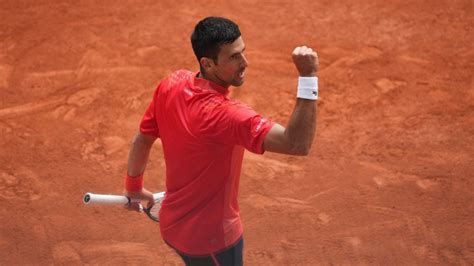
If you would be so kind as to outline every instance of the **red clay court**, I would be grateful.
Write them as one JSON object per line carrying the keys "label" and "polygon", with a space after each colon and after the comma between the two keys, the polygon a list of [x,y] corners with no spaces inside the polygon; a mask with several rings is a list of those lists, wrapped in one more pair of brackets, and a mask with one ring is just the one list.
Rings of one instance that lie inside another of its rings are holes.
{"label": "red clay court", "polygon": [[[305,44],[317,49],[320,59],[320,92],[317,133],[311,154],[307,157],[294,157],[268,153],[262,156],[246,153],[242,171],[239,200],[244,227],[245,244],[244,257],[246,265],[474,265],[474,204],[473,195],[474,159],[474,91],[472,81],[474,65],[472,1],[405,1],[399,0],[377,1],[256,1],[252,0],[180,2],[164,1],[0,1],[0,265],[72,265],[87,264],[182,265],[181,259],[161,240],[158,226],[142,215],[124,211],[121,207],[85,206],[81,201],[84,192],[121,194],[129,143],[159,81],[176,69],[198,70],[189,39],[193,26],[202,18],[211,15],[227,16],[239,24],[247,47],[246,54],[250,62],[245,85],[232,91],[232,96],[245,102],[264,115],[286,126],[295,101],[297,72],[291,61],[291,52],[296,46]],[[146,173],[146,187],[156,192],[164,190],[164,163],[158,142],[154,147]]]}

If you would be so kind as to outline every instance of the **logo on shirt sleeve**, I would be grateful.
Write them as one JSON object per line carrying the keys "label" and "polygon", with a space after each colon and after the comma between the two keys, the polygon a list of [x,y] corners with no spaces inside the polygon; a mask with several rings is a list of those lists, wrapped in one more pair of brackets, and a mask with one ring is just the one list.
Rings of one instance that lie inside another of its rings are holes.
{"label": "logo on shirt sleeve", "polygon": [[267,121],[267,119],[263,118],[261,118],[261,119],[257,125],[255,129],[255,132],[259,132],[264,123],[268,122]]}

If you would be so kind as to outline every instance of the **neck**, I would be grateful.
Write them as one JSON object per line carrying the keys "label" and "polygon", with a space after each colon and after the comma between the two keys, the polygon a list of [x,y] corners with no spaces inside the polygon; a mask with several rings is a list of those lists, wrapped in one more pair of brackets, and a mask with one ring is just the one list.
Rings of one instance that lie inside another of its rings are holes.
{"label": "neck", "polygon": [[198,77],[208,80],[218,85],[227,89],[229,88],[230,84],[225,83],[225,82],[215,75],[212,75],[205,72],[201,69],[200,73],[199,73]]}

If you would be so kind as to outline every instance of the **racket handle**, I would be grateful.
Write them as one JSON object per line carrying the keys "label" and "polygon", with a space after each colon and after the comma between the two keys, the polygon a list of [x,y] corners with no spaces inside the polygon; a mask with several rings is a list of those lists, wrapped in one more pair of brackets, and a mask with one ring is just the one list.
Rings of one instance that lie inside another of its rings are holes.
{"label": "racket handle", "polygon": [[108,195],[100,194],[86,193],[83,198],[83,202],[86,204],[94,204],[109,205],[113,205],[122,204],[122,205],[126,204],[130,201],[129,200],[126,196],[118,195]]}
{"label": "racket handle", "polygon": [[[120,204],[124,205],[128,203],[130,199],[125,196],[121,195],[108,195],[102,194],[86,193],[83,198],[84,205],[85,204],[90,204],[111,205],[115,205]],[[154,199],[156,200],[164,197],[165,193],[166,192],[161,192],[153,194]],[[140,200],[132,199],[132,202],[138,201]]]}

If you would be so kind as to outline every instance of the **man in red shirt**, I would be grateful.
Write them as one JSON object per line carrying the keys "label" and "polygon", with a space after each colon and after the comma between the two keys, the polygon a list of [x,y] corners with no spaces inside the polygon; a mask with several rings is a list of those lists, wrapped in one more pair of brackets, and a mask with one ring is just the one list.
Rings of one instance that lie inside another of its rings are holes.
{"label": "man in red shirt", "polygon": [[228,19],[217,17],[207,17],[197,24],[191,37],[192,46],[200,65],[200,72],[180,70],[163,79],[157,88],[140,124],[139,132],[135,135],[129,155],[125,195],[146,200],[152,205],[153,199],[151,192],[143,188],[143,176],[150,149],[157,138],[161,138],[166,166],[166,195],[160,211],[160,228],[163,239],[181,256],[187,265],[242,265],[243,233],[237,198],[242,160],[245,149],[260,154],[268,151],[296,155],[308,155],[315,132],[316,122],[317,76],[318,60],[317,55],[313,50],[305,46],[295,48],[292,55],[294,63],[300,75],[295,109],[286,128],[263,117],[246,105],[228,97],[229,87],[243,85],[248,62],[244,54],[245,46],[238,26]]}

